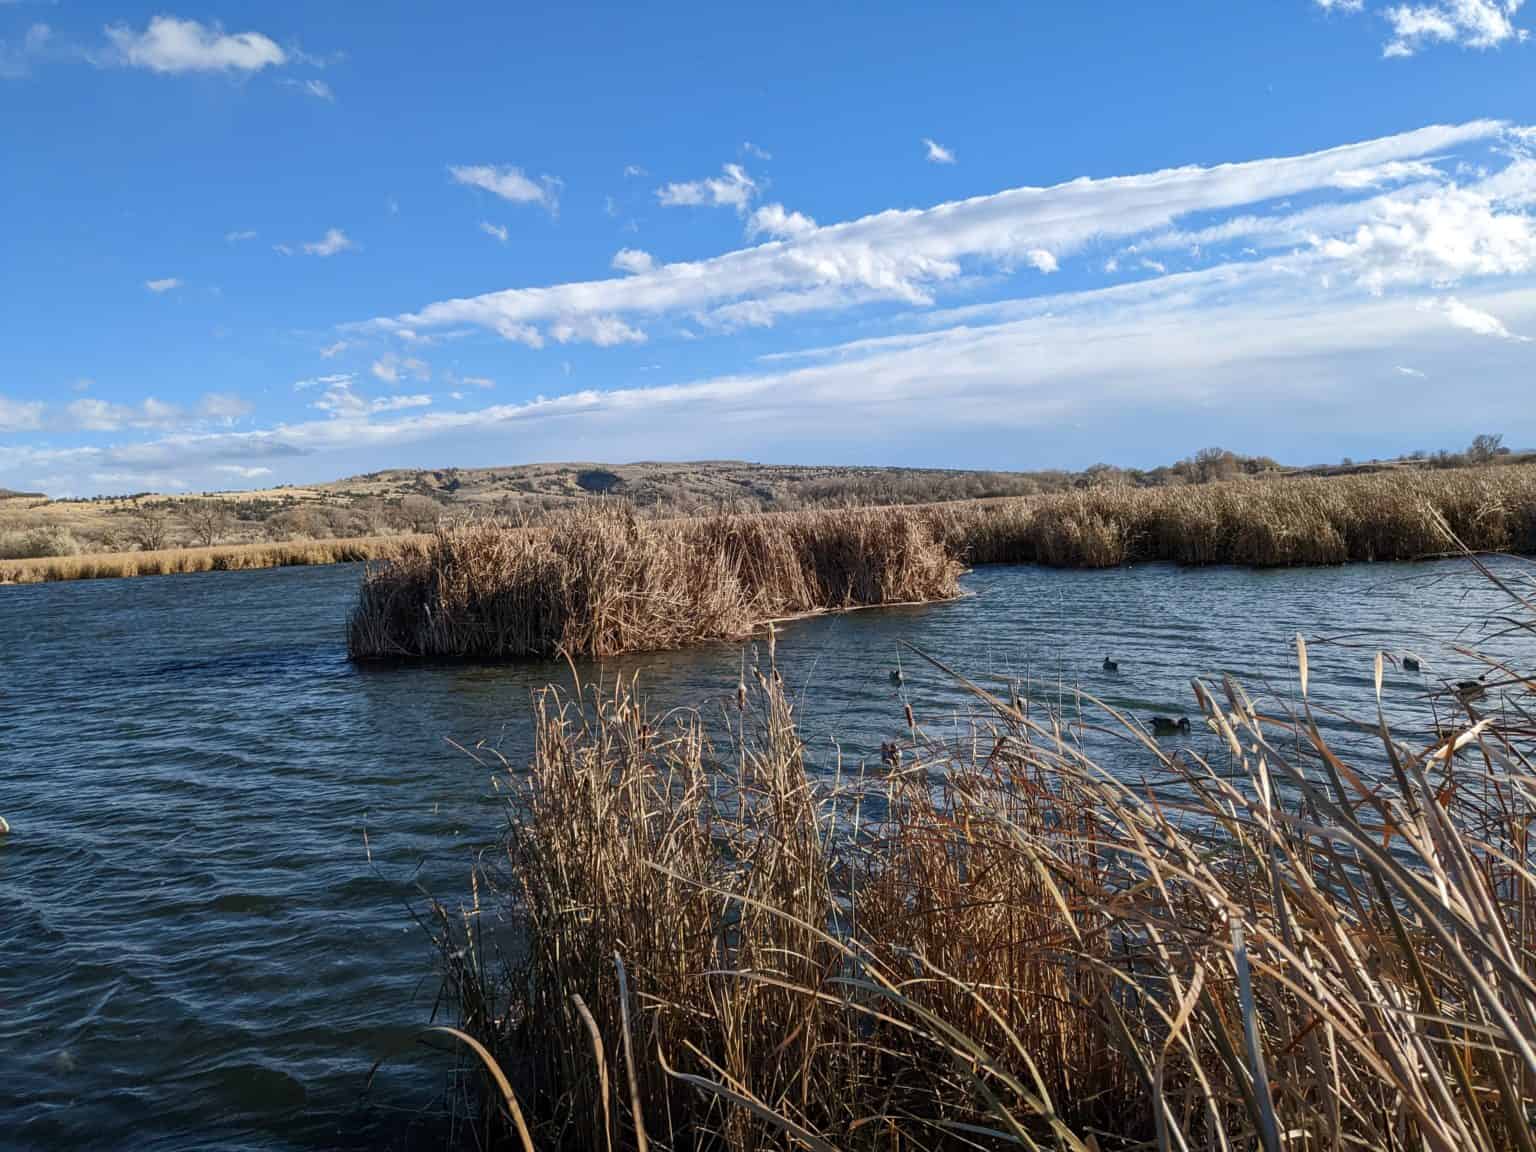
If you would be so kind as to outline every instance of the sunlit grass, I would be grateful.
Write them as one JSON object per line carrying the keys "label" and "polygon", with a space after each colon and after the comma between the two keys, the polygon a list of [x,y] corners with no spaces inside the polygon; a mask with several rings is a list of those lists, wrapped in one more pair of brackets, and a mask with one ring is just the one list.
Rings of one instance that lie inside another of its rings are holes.
{"label": "sunlit grass", "polygon": [[[1305,649],[1297,645],[1301,694],[1295,713],[1260,710],[1236,684],[1195,684],[1192,702],[1211,739],[1159,743],[1129,719],[1084,699],[1087,721],[1125,745],[1112,774],[1058,715],[972,687],[977,715],[966,731],[906,713],[895,768],[823,761],[812,771],[769,641],[721,717],[648,714],[629,683],[539,696],[532,763],[507,775],[511,823],[502,853],[478,870],[474,904],[437,913],[447,991],[459,1025],[497,1065],[500,1087],[477,1095],[479,1141],[546,1148],[779,1148],[1530,1149],[1536,1094],[1536,904],[1532,898],[1536,681],[1489,665],[1498,688],[1431,742],[1381,731],[1376,742],[1331,748],[1312,720]],[[530,1134],[513,1135],[504,1095],[515,1093]],[[1511,605],[1529,630],[1529,602]]]}

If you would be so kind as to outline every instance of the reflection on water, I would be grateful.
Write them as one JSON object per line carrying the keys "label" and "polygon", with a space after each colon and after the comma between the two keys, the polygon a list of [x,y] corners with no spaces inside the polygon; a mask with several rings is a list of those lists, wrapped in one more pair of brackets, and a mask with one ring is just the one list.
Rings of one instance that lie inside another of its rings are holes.
{"label": "reflection on water", "polygon": [[[515,762],[526,756],[528,695],[548,680],[569,680],[565,665],[354,667],[344,659],[343,626],[359,571],[338,566],[0,589],[0,811],[15,828],[0,852],[0,1142],[28,1148],[109,1147],[193,1147],[307,1148],[398,1143],[407,1117],[434,1098],[441,1069],[419,1059],[386,1063],[367,1102],[362,1089],[372,1062],[406,1044],[431,1007],[430,950],[406,910],[419,887],[453,895],[500,817],[485,770],[453,746],[489,742]],[[879,742],[900,732],[905,701],[933,734],[963,722],[967,700],[942,674],[898,646],[904,640],[980,680],[1028,679],[1037,697],[1067,702],[1078,687],[1140,717],[1193,713],[1189,678],[1231,672],[1255,693],[1283,703],[1296,691],[1291,639],[1298,630],[1311,640],[1314,694],[1371,714],[1373,650],[1420,653],[1422,674],[1387,671],[1386,710],[1405,729],[1429,731],[1428,688],[1476,669],[1452,649],[1483,640],[1500,596],[1463,564],[1269,572],[1148,567],[1096,573],[994,567],[967,577],[968,597],[949,604],[817,618],[784,628],[778,651],[814,757],[877,760]],[[636,673],[654,707],[707,706],[728,699],[754,646],[713,645],[687,652],[622,658],[583,677]],[[1516,655],[1522,640],[1500,635],[1483,646]]]}

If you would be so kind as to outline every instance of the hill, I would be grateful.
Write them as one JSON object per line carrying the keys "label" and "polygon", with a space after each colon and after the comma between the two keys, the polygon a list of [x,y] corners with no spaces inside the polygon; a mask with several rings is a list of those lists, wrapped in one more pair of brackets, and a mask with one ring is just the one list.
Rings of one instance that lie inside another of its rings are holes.
{"label": "hill", "polygon": [[0,559],[220,544],[247,544],[383,536],[431,530],[441,519],[489,516],[524,521],[595,499],[623,498],[644,515],[675,516],[722,510],[761,511],[934,502],[1037,494],[1103,486],[1158,487],[1236,478],[1310,474],[1335,475],[1519,461],[1524,455],[1491,452],[1476,462],[1463,453],[1290,470],[1269,459],[1210,449],[1174,464],[1143,471],[1100,465],[1081,471],[980,471],[882,467],[768,465],[743,461],[639,462],[620,464],[573,462],[486,468],[390,469],[313,485],[182,495],[145,493],[123,496],[52,500],[41,494],[0,490]]}

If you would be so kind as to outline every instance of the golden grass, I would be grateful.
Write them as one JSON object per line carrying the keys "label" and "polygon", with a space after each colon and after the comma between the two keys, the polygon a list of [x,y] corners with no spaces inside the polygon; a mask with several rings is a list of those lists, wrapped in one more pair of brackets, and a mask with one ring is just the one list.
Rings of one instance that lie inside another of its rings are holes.
{"label": "golden grass", "polygon": [[1130,562],[1165,561],[1188,565],[1225,564],[1275,566],[1415,559],[1446,551],[1446,527],[1473,550],[1536,553],[1536,466],[1512,466],[1335,477],[1253,480],[1155,488],[1097,488],[1038,497],[930,506],[949,544],[973,563],[1030,562],[1069,567],[1108,567]]}
{"label": "golden grass", "polygon": [[0,561],[0,584],[105,578],[211,571],[222,571],[350,562],[388,558],[422,546],[426,538],[417,536],[381,536],[259,544],[242,544],[132,552],[118,552]]}
{"label": "golden grass", "polygon": [[775,513],[677,520],[643,520],[622,504],[594,504],[542,521],[534,528],[481,522],[441,528],[425,547],[405,551],[366,575],[348,631],[353,657],[510,657],[556,653],[598,656],[740,637],[768,620],[816,611],[941,599],[954,596],[960,563],[1032,562],[1070,567],[1105,567],[1140,561],[1267,566],[1417,558],[1444,552],[1454,534],[1474,550],[1536,552],[1536,467],[1523,466],[1335,478],[1276,479],[1153,489],[1105,488],[1038,497],[852,510]]}
{"label": "golden grass", "polygon": [[674,648],[702,640],[742,637],[766,620],[828,609],[936,600],[957,595],[960,563],[945,550],[926,517],[912,509],[894,508],[646,522],[622,504],[593,506],[544,521],[536,528],[506,528],[485,522],[442,528],[424,549],[410,551],[367,573],[350,623],[348,648],[354,657],[504,657],[555,653],[603,656],[626,651]]}
{"label": "golden grass", "polygon": [[[1497,711],[1458,704],[1447,735],[1427,743],[1381,730],[1378,743],[1330,749],[1305,702],[1299,715],[1265,716],[1236,685],[1195,685],[1197,705],[1221,752],[1205,760],[1188,743],[1162,747],[1130,721],[1084,702],[1142,763],[1114,776],[1093,760],[1062,718],[976,690],[979,718],[958,736],[948,715],[931,731],[908,711],[897,766],[876,776],[836,762],[811,772],[770,644],[722,722],[647,715],[632,686],[537,698],[535,751],[527,771],[513,774],[510,833],[498,860],[477,869],[475,902],[455,912],[436,906],[446,987],[461,1029],[496,1068],[498,1093],[478,1093],[476,1145],[573,1149],[1031,1149],[1531,1149],[1536,1090],[1535,725],[1528,717],[1536,680],[1495,668]],[[517,1099],[528,1130],[514,1134],[505,1100]]]}

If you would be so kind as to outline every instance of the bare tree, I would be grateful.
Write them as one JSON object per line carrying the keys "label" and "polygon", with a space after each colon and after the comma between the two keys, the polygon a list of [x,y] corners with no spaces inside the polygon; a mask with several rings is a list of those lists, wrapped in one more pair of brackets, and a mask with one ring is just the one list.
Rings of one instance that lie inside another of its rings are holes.
{"label": "bare tree", "polygon": [[169,537],[170,519],[164,505],[138,504],[135,509],[127,534],[132,543],[142,551],[155,551],[165,548]]}
{"label": "bare tree", "polygon": [[1466,454],[1469,461],[1474,464],[1489,464],[1499,452],[1503,441],[1503,434],[1479,434],[1473,440],[1471,445]]}
{"label": "bare tree", "polygon": [[205,546],[215,545],[228,531],[232,517],[230,508],[224,500],[215,497],[188,502],[184,512],[196,539]]}

